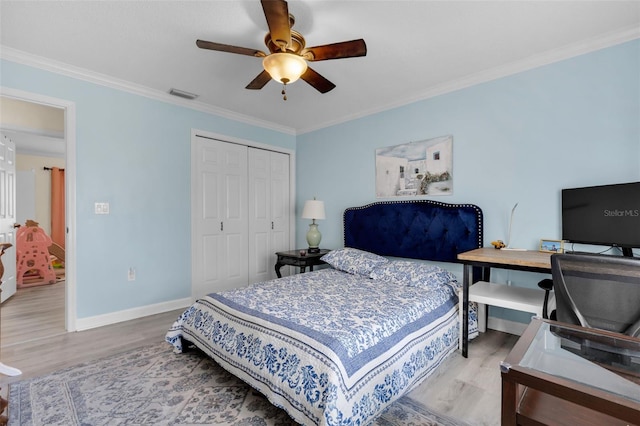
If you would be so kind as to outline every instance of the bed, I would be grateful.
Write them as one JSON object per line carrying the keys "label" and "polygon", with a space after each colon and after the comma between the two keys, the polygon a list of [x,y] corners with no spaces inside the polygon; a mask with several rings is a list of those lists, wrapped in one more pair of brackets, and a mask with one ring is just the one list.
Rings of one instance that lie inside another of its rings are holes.
{"label": "bed", "polygon": [[[458,283],[454,274],[436,265],[407,259],[421,259],[455,263],[457,253],[482,247],[482,212],[477,206],[414,200],[397,202],[382,202],[344,210],[345,248],[334,250],[323,257],[330,267],[312,272],[285,277],[203,297],[183,312],[167,333],[166,340],[179,353],[194,344],[226,369],[262,393],[275,405],[282,408],[297,422],[306,425],[364,425],[373,421],[383,410],[426,378],[458,347],[459,330],[458,313]],[[476,316],[470,316],[470,335],[477,333]]]}

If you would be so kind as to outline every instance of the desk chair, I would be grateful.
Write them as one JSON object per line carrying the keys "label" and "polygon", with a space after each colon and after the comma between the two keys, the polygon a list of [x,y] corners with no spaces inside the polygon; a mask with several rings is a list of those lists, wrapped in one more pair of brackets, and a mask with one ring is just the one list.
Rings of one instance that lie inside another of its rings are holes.
{"label": "desk chair", "polygon": [[556,302],[556,316],[558,321],[578,325],[589,328],[597,328],[625,334],[635,337],[640,337],[640,259],[605,255],[555,254],[551,256],[552,275]]}

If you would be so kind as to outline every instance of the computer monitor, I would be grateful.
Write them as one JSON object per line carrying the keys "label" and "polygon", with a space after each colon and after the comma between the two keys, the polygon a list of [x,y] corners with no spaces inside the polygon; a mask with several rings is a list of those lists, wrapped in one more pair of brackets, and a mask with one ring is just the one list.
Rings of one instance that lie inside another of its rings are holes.
{"label": "computer monitor", "polygon": [[568,242],[577,243],[620,247],[625,256],[633,256],[632,248],[640,248],[640,182],[564,189],[562,191],[562,238]]}

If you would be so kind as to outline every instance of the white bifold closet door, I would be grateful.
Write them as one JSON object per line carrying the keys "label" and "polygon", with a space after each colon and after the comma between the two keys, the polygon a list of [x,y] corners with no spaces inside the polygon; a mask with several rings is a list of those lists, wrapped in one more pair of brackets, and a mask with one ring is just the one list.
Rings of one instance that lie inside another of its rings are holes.
{"label": "white bifold closet door", "polygon": [[253,283],[268,280],[276,277],[274,266],[276,262],[275,252],[289,250],[289,208],[290,200],[289,193],[290,181],[289,155],[281,153],[259,149],[249,148],[249,277],[249,282]]}
{"label": "white bifold closet door", "polygon": [[193,260],[192,295],[195,299],[209,293],[243,286],[274,277],[275,251],[289,250],[289,155],[203,137],[196,137],[192,161],[193,172],[192,191],[192,204],[194,211],[192,215],[192,250]]}

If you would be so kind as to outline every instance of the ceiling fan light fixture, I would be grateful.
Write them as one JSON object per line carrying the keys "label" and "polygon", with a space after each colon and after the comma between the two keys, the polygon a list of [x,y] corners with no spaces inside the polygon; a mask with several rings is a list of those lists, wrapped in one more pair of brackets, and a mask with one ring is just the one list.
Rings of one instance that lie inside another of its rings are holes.
{"label": "ceiling fan light fixture", "polygon": [[274,80],[287,84],[297,81],[300,77],[307,69],[307,63],[304,58],[295,54],[283,52],[277,52],[266,56],[263,60],[263,66],[264,68]]}

